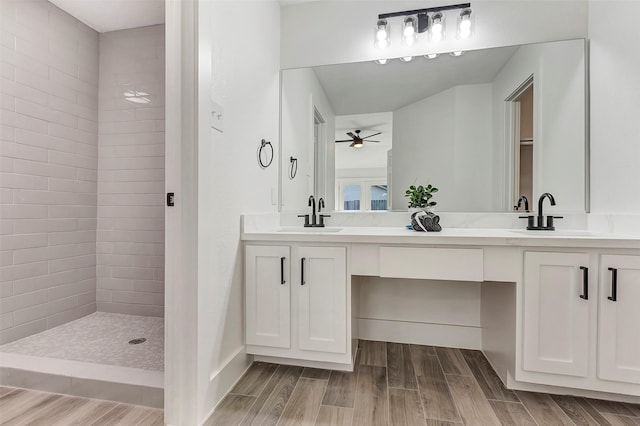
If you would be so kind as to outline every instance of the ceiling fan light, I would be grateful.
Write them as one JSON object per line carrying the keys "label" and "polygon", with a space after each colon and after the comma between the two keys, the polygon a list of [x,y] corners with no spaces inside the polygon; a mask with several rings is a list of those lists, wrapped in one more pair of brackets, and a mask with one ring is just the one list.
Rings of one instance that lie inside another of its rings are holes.
{"label": "ceiling fan light", "polygon": [[362,148],[363,146],[363,141],[361,140],[356,140],[358,141],[354,141],[353,146],[355,148]]}

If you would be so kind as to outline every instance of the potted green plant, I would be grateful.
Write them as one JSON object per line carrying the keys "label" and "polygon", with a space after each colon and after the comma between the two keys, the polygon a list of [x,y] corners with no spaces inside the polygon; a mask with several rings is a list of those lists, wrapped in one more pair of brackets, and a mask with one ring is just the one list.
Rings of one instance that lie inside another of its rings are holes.
{"label": "potted green plant", "polygon": [[432,200],[434,193],[438,192],[438,189],[430,184],[425,186],[420,185],[420,186],[411,185],[405,192],[405,197],[409,198],[409,202],[408,206],[410,212],[420,211],[423,210],[428,212],[433,211],[438,202]]}

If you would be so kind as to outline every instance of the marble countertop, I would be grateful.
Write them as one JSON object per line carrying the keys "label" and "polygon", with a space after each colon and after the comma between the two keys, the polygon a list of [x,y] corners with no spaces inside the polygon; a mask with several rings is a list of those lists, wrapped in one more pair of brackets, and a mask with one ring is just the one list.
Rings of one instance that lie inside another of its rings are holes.
{"label": "marble countertop", "polygon": [[578,230],[532,231],[515,229],[475,228],[446,228],[436,233],[417,232],[403,227],[381,227],[329,226],[325,228],[305,228],[301,226],[269,226],[262,228],[250,226],[243,229],[242,241],[298,242],[345,243],[401,244],[408,245],[444,245],[491,246],[550,247],[618,248],[640,249],[640,236],[633,236],[601,233]]}

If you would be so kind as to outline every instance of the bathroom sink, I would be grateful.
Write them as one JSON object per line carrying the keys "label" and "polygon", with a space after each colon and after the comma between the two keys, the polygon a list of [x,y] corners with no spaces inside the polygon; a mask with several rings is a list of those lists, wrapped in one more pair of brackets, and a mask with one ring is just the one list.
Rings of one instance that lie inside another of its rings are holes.
{"label": "bathroom sink", "polygon": [[307,232],[316,233],[335,233],[340,231],[344,228],[330,227],[311,227],[293,226],[291,227],[283,227],[276,230],[276,232],[289,233],[309,233]]}
{"label": "bathroom sink", "polygon": [[523,235],[535,236],[548,237],[594,237],[599,235],[599,234],[592,232],[581,230],[566,230],[544,231],[522,230],[509,230],[511,232]]}

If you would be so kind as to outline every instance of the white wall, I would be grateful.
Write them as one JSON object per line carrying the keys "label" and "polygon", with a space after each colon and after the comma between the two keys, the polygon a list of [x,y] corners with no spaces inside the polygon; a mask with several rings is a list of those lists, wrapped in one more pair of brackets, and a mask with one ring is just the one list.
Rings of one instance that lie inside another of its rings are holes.
{"label": "white wall", "polygon": [[98,33],[45,0],[18,1],[2,0],[0,17],[2,26],[0,105],[0,234],[0,344],[51,328],[95,311],[96,269],[96,189],[98,153]]}
{"label": "white wall", "polygon": [[[164,24],[100,34],[100,85],[97,238],[97,310],[124,314],[164,316],[164,175],[165,159],[164,104],[164,63]],[[142,92],[137,99],[126,99],[126,91]]]}
{"label": "white wall", "polygon": [[[313,70],[309,68],[287,70],[282,73],[282,96],[281,100],[282,114],[281,139],[282,161],[282,191],[281,195],[282,211],[297,211],[302,212],[306,210],[308,197],[313,193],[314,183],[313,118],[314,106],[325,120],[324,133],[327,148],[325,181],[329,183],[325,197],[326,205],[333,206],[333,188],[335,164],[334,144],[335,128],[335,115],[329,102]],[[289,179],[290,157],[298,158],[298,172],[294,179]],[[314,194],[318,199],[320,194]]]}
{"label": "white wall", "polygon": [[455,86],[454,87],[394,111],[392,186],[393,206],[397,209],[403,209],[409,204],[403,193],[411,185],[425,185],[429,183],[440,189],[434,196],[439,211],[491,211],[491,189],[492,99],[491,84]]}
{"label": "white wall", "polygon": [[475,27],[473,37],[463,42],[448,34],[437,48],[427,48],[424,43],[418,43],[412,48],[404,48],[398,40],[401,17],[390,21],[396,34],[391,46],[382,53],[373,46],[373,33],[378,14],[442,5],[439,1],[432,0],[422,1],[359,1],[339,1],[308,2],[283,6],[282,11],[281,63],[282,69],[371,60],[381,57],[395,57],[461,50],[476,49],[500,46],[587,37],[587,0],[560,0],[552,1],[526,0],[519,1],[507,0],[477,0],[472,2]]}
{"label": "white wall", "polygon": [[599,1],[589,0],[590,69],[591,187],[591,211],[595,213],[640,213],[640,166],[640,128],[637,123],[640,112],[640,51],[637,47],[640,42],[640,37],[635,20],[640,13],[640,2],[630,1]]}
{"label": "white wall", "polygon": [[[535,197],[547,191],[554,195],[558,205],[548,211],[581,212],[585,211],[585,103],[584,40],[573,40],[560,42],[528,45],[520,47],[495,78],[493,84],[494,135],[493,158],[493,168],[494,210],[508,210],[510,205],[499,198],[507,192],[509,175],[504,163],[512,161],[509,137],[505,133],[505,100],[532,75],[534,79],[534,178],[533,193]],[[530,200],[532,209],[536,209],[535,200]]]}
{"label": "white wall", "polygon": [[[279,118],[279,4],[271,1],[217,1],[199,3],[199,62],[198,228],[197,349],[197,391],[198,421],[202,422],[247,366],[244,351],[244,320],[243,265],[240,236],[240,214],[247,212],[277,212],[277,203],[272,203],[271,192],[277,192],[278,178],[277,159],[269,169],[260,169],[257,160],[257,148],[263,138],[274,142],[278,140]],[[209,122],[211,112],[209,103],[212,96],[224,109],[224,133],[211,129]],[[238,32],[237,18],[241,18],[244,31]]]}

